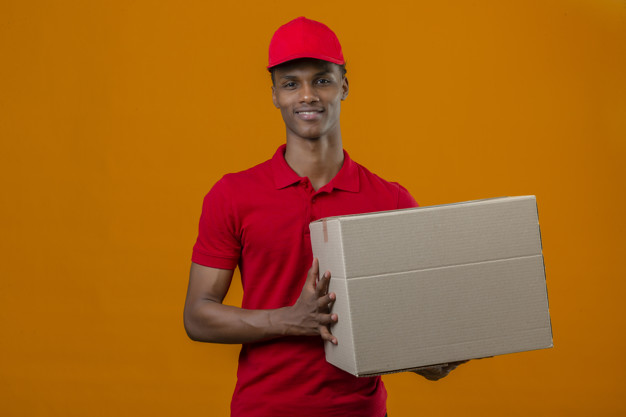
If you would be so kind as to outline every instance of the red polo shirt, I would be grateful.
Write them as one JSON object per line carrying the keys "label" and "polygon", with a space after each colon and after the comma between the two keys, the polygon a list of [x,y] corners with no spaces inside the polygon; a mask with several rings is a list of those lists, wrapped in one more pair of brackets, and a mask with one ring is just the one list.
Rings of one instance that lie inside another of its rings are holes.
{"label": "red polo shirt", "polygon": [[[240,268],[244,293],[241,307],[249,309],[270,309],[293,305],[299,296],[313,259],[308,226],[310,222],[324,217],[414,207],[418,205],[408,191],[398,184],[385,181],[355,162],[344,151],[344,163],[338,174],[326,185],[315,192],[307,177],[300,177],[289,167],[284,158],[285,144],[278,149],[273,158],[246,171],[226,175],[215,184],[204,200],[197,241],[193,250],[192,261],[205,266],[224,269]],[[231,405],[232,417],[322,416],[329,417],[363,416],[382,417],[386,411],[386,391],[380,377],[357,378],[325,362],[322,339],[317,337],[288,337],[243,345],[239,360],[238,379]]]}

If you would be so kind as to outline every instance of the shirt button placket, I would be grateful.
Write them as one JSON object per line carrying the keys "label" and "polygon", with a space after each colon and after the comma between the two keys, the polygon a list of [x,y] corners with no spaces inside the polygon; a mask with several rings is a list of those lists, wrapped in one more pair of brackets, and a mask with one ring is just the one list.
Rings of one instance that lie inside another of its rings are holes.
{"label": "shirt button placket", "polygon": [[310,218],[310,222],[311,222],[319,218],[318,211],[319,213],[319,204],[317,204],[320,196],[318,195],[313,195],[311,199]]}
{"label": "shirt button placket", "polygon": [[306,204],[305,202],[306,212],[303,226],[304,234],[307,235],[309,234],[309,224],[313,215],[312,210],[312,203],[311,205],[312,200],[311,198],[312,188],[309,181],[306,179],[301,181],[300,185],[302,186],[304,192]]}

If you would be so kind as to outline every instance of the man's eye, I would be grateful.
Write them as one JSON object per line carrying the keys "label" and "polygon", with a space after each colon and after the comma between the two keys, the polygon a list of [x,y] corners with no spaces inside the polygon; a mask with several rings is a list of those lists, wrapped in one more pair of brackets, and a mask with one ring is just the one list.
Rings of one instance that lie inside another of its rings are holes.
{"label": "man's eye", "polygon": [[327,79],[318,79],[317,82],[317,84],[329,84],[331,81]]}
{"label": "man's eye", "polygon": [[296,84],[295,82],[287,82],[283,84],[283,87],[286,88],[293,88],[297,85]]}

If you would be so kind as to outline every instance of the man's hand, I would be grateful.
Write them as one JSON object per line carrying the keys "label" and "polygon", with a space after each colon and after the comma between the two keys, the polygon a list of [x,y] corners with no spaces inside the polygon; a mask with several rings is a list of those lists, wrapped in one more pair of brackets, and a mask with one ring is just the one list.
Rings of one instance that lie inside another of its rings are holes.
{"label": "man's hand", "polygon": [[447,376],[450,372],[462,364],[468,362],[467,360],[463,361],[460,361],[448,363],[447,364],[435,365],[427,367],[414,371],[417,374],[422,376],[427,379],[431,381],[436,381]]}
{"label": "man's hand", "polygon": [[330,306],[334,301],[337,296],[333,293],[328,293],[328,288],[330,280],[330,272],[326,271],[320,279],[319,272],[319,262],[314,258],[312,266],[308,272],[307,278],[302,290],[301,294],[295,304],[289,308],[289,325],[288,334],[305,335],[320,335],[324,341],[329,341],[336,345],[338,340],[330,333],[329,328],[330,324],[338,322],[338,318],[336,314],[330,314]]}

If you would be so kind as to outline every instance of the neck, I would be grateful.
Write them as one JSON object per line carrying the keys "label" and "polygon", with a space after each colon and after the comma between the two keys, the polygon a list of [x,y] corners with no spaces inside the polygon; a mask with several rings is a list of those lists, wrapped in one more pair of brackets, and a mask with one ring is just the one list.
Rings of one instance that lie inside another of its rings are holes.
{"label": "neck", "polygon": [[329,183],[342,167],[344,157],[341,139],[332,141],[323,139],[310,140],[298,138],[288,138],[285,155],[285,159],[288,165],[301,177],[308,177],[313,187],[316,191],[320,188]]}

